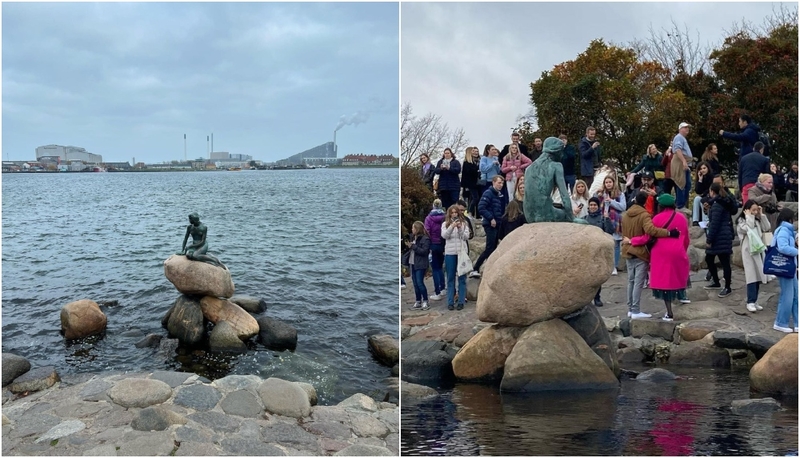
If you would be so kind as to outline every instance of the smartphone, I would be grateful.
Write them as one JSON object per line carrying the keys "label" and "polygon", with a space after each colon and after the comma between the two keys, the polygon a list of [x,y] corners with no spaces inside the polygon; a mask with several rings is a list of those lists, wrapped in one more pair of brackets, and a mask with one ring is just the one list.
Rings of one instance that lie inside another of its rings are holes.
{"label": "smartphone", "polygon": [[581,202],[578,207],[578,208],[582,209],[584,206],[583,202],[582,204]]}

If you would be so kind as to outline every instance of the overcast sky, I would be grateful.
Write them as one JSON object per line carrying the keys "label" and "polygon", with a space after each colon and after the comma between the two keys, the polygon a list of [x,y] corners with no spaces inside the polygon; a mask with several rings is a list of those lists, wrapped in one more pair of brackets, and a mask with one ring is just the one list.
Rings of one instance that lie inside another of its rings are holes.
{"label": "overcast sky", "polygon": [[712,46],[723,43],[727,30],[744,19],[761,26],[764,18],[772,14],[774,3],[405,3],[401,5],[401,71],[402,101],[411,104],[415,114],[437,113],[452,127],[463,127],[471,144],[482,148],[488,142],[500,146],[510,143],[510,134],[519,116],[529,112],[530,84],[555,65],[575,58],[586,49],[593,39],[602,38],[608,43],[627,44],[634,40],[648,38],[650,28],[670,27],[673,18],[681,28],[686,25],[694,41]]}
{"label": "overcast sky", "polygon": [[370,4],[178,3],[2,3],[2,136],[3,160],[32,160],[37,146],[52,144],[80,146],[108,161],[158,162],[184,158],[184,132],[188,138],[188,158],[207,157],[207,136],[214,132],[214,150],[248,154],[263,161],[274,161],[329,141],[340,119],[367,121],[344,126],[336,135],[340,155],[359,153],[398,154],[399,12],[397,3]]}

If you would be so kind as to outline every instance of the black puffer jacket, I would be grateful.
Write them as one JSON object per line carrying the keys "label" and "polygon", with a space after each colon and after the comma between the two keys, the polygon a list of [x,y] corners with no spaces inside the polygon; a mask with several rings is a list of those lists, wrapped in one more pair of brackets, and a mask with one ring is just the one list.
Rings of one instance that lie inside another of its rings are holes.
{"label": "black puffer jacket", "polygon": [[480,177],[480,172],[478,164],[472,163],[465,160],[462,166],[461,187],[470,189],[476,187],[477,187],[477,182]]}
{"label": "black puffer jacket", "polygon": [[709,211],[709,220],[707,228],[706,241],[710,248],[706,248],[706,254],[733,254],[733,240],[736,234],[732,222],[731,215],[723,202],[723,199],[718,196],[712,199]]}

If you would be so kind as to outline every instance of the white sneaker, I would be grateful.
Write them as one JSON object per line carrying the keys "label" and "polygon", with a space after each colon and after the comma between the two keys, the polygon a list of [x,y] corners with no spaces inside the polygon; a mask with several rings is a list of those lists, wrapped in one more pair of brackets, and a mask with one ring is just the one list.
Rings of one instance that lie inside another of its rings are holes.
{"label": "white sneaker", "polygon": [[421,302],[417,300],[411,308],[413,310],[419,310],[421,307]]}
{"label": "white sneaker", "polygon": [[792,328],[777,326],[779,325],[775,325],[774,324],[773,329],[786,333],[791,333],[793,332]]}
{"label": "white sneaker", "polygon": [[670,315],[665,314],[662,318],[663,321],[671,322],[673,321],[673,317],[668,316]]}
{"label": "white sneaker", "polygon": [[755,303],[748,303],[747,302],[746,307],[749,312],[755,312],[758,310],[755,305]]}
{"label": "white sneaker", "polygon": [[798,327],[794,327],[794,332],[796,333],[800,332],[798,329]]}
{"label": "white sneaker", "polygon": [[640,313],[632,313],[631,316],[632,319],[647,318],[653,317],[651,316],[653,315],[642,312],[638,312]]}
{"label": "white sneaker", "polygon": [[444,297],[440,294],[436,294],[429,296],[429,299],[432,300],[437,301],[442,299]]}
{"label": "white sneaker", "polygon": [[481,278],[481,274],[477,271],[473,271],[469,273],[468,277],[471,278]]}
{"label": "white sneaker", "polygon": [[428,302],[429,301],[422,301],[421,308],[421,310],[428,310],[430,308]]}
{"label": "white sneaker", "polygon": [[678,301],[682,304],[690,304],[691,302],[691,300],[687,299],[681,299]]}
{"label": "white sneaker", "polygon": [[406,288],[406,284],[401,284],[401,289],[405,289]]}
{"label": "white sneaker", "polygon": [[629,311],[628,310],[627,315],[629,318],[632,316],[632,313]]}
{"label": "white sneaker", "polygon": [[759,303],[754,303],[755,308],[759,311],[763,310],[763,307],[758,304]]}
{"label": "white sneaker", "polygon": [[614,268],[612,272],[613,277],[614,276],[618,275],[618,272],[616,268]]}

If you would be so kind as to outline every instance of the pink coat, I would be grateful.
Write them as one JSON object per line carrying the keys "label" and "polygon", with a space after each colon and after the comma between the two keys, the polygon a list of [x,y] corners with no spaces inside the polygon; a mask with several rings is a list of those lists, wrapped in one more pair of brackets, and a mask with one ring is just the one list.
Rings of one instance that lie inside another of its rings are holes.
{"label": "pink coat", "polygon": [[[516,159],[511,158],[511,154],[506,155],[503,160],[501,171],[506,174],[506,180],[508,181],[514,178],[524,175],[525,169],[533,162],[528,157],[520,153],[518,154]],[[518,168],[514,171],[511,171],[511,166],[515,166]]]}
{"label": "pink coat", "polygon": [[[688,223],[686,217],[678,211],[666,230],[677,229],[680,233],[679,238],[659,238],[651,252],[650,261],[650,289],[677,290],[685,288],[689,277],[689,262],[687,252],[690,241]],[[660,228],[665,225],[675,210],[666,210],[653,217],[653,225]],[[641,237],[636,237],[630,242],[634,245],[642,245],[649,236],[645,235]]]}

